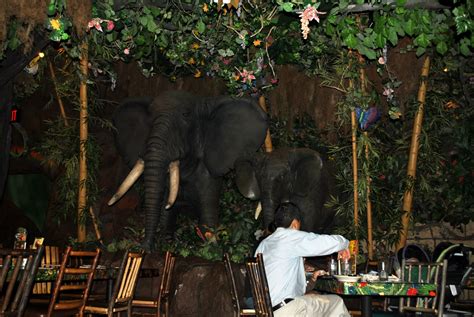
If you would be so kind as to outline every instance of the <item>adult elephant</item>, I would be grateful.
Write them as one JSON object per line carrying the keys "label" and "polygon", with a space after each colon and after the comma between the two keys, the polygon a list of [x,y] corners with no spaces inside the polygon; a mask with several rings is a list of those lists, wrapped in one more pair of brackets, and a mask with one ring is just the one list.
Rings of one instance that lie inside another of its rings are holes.
{"label": "adult elephant", "polygon": [[313,150],[304,148],[286,148],[267,153],[258,153],[251,159],[239,160],[236,164],[236,182],[241,194],[250,199],[260,200],[264,219],[265,228],[269,227],[274,219],[274,212],[279,204],[285,202],[292,202],[299,207],[303,215],[302,230],[320,233],[330,233],[333,224],[335,212],[324,206],[334,192],[334,178],[331,165],[322,159],[319,153]]}
{"label": "adult elephant", "polygon": [[[155,235],[159,224],[163,230],[168,226],[173,205],[177,197],[191,206],[199,218],[200,223],[210,226],[218,225],[218,205],[223,175],[233,168],[236,160],[252,156],[263,142],[268,125],[266,113],[252,99],[225,97],[198,97],[182,91],[174,91],[164,93],[155,98],[128,100],[119,106],[112,119],[116,129],[116,143],[119,153],[132,170],[108,204],[111,205],[121,198],[140,176],[144,175],[144,191],[145,235],[143,246],[148,250],[152,249]],[[169,173],[169,187],[166,181]]]}

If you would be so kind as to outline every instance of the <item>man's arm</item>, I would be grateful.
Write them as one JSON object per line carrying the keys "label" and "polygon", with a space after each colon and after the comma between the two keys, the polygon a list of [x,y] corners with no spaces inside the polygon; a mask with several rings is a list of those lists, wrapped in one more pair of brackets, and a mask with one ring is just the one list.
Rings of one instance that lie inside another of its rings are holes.
{"label": "man's arm", "polygon": [[294,251],[297,255],[306,257],[315,256],[320,256],[327,255],[347,249],[348,249],[349,245],[349,241],[340,235],[320,235],[312,233],[301,231],[296,232],[296,237],[294,245]]}

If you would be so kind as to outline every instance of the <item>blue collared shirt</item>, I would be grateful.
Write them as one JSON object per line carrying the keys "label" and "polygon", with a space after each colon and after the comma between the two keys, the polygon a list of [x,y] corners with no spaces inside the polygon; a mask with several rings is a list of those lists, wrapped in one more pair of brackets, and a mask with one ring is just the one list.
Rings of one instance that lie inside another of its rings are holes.
{"label": "blue collared shirt", "polygon": [[256,250],[255,254],[262,253],[267,277],[272,305],[276,305],[286,298],[293,298],[304,295],[306,286],[306,280],[303,257],[320,256],[328,255],[348,248],[350,241],[339,235],[323,235],[287,228],[278,227],[276,231],[261,242]]}

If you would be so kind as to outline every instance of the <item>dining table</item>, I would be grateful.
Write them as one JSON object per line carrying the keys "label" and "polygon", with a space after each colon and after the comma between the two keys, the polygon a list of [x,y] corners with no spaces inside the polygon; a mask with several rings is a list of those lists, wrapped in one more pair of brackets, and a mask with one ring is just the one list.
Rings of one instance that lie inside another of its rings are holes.
{"label": "dining table", "polygon": [[413,296],[418,297],[435,297],[437,288],[436,284],[405,282],[397,280],[379,281],[358,281],[354,282],[340,281],[336,278],[332,276],[322,276],[315,282],[314,290],[323,293],[329,293],[347,296],[357,296],[361,297],[361,315],[364,317],[368,317],[372,316],[372,297],[409,297]]}

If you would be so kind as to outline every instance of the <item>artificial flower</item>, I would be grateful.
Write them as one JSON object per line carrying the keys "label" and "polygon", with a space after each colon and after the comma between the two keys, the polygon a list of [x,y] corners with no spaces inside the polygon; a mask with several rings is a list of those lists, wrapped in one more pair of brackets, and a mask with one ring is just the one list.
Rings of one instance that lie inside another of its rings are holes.
{"label": "artificial flower", "polygon": [[253,71],[248,71],[245,69],[244,68],[241,74],[242,78],[242,82],[245,83],[251,83],[251,81],[256,79],[256,78],[253,73]]}
{"label": "artificial flower", "polygon": [[195,64],[195,61],[193,57],[191,57],[190,59],[189,57],[188,64],[192,65]]}
{"label": "artificial flower", "polygon": [[316,8],[310,5],[308,5],[304,11],[300,13],[301,31],[302,29],[303,38],[306,39],[309,33],[309,22],[313,20],[317,21],[319,24],[320,20],[319,15],[321,14],[325,14],[325,12],[321,12],[316,9]]}
{"label": "artificial flower", "polygon": [[407,295],[410,296],[416,296],[418,294],[418,290],[415,288],[409,288],[407,291]]}
{"label": "artificial flower", "polygon": [[100,22],[101,23],[103,20],[99,18],[94,18],[88,22],[88,27],[89,29],[94,28],[99,31],[102,32],[103,32]]}
{"label": "artificial flower", "polygon": [[383,95],[389,97],[391,97],[394,91],[392,88],[388,87],[384,87]]}
{"label": "artificial flower", "polygon": [[257,47],[258,46],[260,46],[261,42],[261,41],[257,39],[258,40],[254,40],[253,43],[253,45]]}
{"label": "artificial flower", "polygon": [[206,13],[209,11],[208,5],[205,3],[202,7],[203,12],[207,12]]}
{"label": "artificial flower", "polygon": [[130,53],[130,49],[129,48],[125,48],[123,52],[124,52],[125,55],[129,55]]}
{"label": "artificial flower", "polygon": [[192,49],[196,50],[199,49],[200,45],[197,43],[193,43],[192,45]]}
{"label": "artificial flower", "polygon": [[195,74],[194,75],[195,79],[196,78],[202,77],[200,76],[202,75],[200,70],[196,70]]}
{"label": "artificial flower", "polygon": [[61,24],[59,20],[60,19],[51,19],[50,22],[51,26],[53,30],[59,30],[61,28]]}
{"label": "artificial flower", "polygon": [[109,20],[107,20],[107,31],[109,31],[113,30],[115,26],[113,21]]}
{"label": "artificial flower", "polygon": [[378,58],[378,63],[382,65],[384,65],[386,62],[384,58],[384,56],[383,58],[382,56]]}

